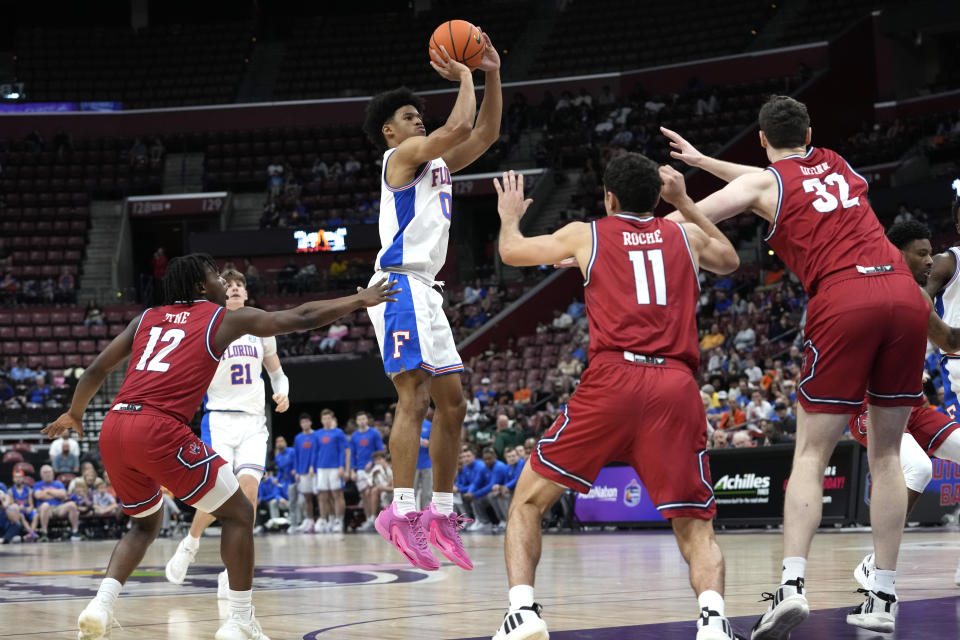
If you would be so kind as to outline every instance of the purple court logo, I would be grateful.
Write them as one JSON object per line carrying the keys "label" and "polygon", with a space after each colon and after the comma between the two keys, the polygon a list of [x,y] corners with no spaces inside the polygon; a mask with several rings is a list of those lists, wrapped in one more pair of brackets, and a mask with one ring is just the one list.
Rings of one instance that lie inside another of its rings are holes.
{"label": "purple court logo", "polygon": [[[402,584],[443,578],[442,572],[431,574],[412,568],[409,564],[385,563],[330,566],[259,566],[255,568],[254,589],[268,590],[300,589],[362,585]],[[95,596],[105,571],[95,569],[81,570],[0,572],[0,603],[30,602],[40,600],[89,598]],[[138,596],[179,596],[195,594],[209,594],[217,590],[217,576],[223,566],[192,566],[183,585],[179,586],[168,583],[164,574],[164,567],[141,567],[132,574],[124,590],[126,594]]]}

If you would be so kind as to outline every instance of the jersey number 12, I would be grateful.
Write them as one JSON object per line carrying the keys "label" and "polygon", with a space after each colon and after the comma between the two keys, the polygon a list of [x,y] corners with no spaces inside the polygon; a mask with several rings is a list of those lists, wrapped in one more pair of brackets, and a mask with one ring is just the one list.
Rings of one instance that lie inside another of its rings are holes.
{"label": "jersey number 12", "polygon": [[641,305],[651,304],[651,298],[650,285],[647,273],[646,261],[649,261],[651,266],[655,303],[661,306],[667,305],[666,283],[663,258],[661,248],[645,251],[629,251],[628,255],[633,267],[636,291],[637,303]]}
{"label": "jersey number 12", "polygon": [[[148,342],[135,368],[140,371],[167,372],[171,364],[162,360],[181,343],[186,334],[184,330],[175,328],[169,329],[164,333],[161,327],[151,327]],[[150,358],[157,346],[158,342],[170,343],[159,351],[151,360]]]}

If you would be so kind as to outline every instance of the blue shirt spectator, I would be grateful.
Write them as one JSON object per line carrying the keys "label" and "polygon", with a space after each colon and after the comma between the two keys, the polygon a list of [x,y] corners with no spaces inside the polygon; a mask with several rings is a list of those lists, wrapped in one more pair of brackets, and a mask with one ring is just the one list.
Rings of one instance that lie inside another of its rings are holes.
{"label": "blue shirt spectator", "polygon": [[474,477],[469,492],[477,499],[491,492],[494,485],[504,485],[509,478],[510,474],[508,465],[496,459],[496,455],[492,452],[484,455],[484,460],[478,472]]}
{"label": "blue shirt spectator", "polygon": [[[316,432],[311,431],[303,431],[295,436],[294,442],[295,458],[294,470],[299,475],[306,474],[315,469],[316,465],[316,453],[317,447]],[[301,427],[304,421],[301,418]]]}
{"label": "blue shirt spectator", "polygon": [[428,420],[424,420],[422,424],[420,438],[420,445],[417,464],[417,469],[427,469],[432,468],[432,461],[429,452],[429,446],[424,446],[423,441],[426,440],[429,444],[429,441],[432,429],[432,422]]}
{"label": "blue shirt spectator", "polygon": [[377,451],[384,450],[383,440],[379,432],[375,429],[369,427],[369,417],[364,411],[356,415],[357,429],[350,435],[351,466],[356,469],[364,469],[371,462],[371,455]]}
{"label": "blue shirt spectator", "polygon": [[315,468],[320,469],[329,469],[345,466],[345,457],[348,444],[346,436],[341,429],[336,427],[329,429],[325,428],[315,433],[317,444]]}
{"label": "blue shirt spectator", "polygon": [[295,481],[293,475],[295,464],[295,450],[287,446],[284,436],[279,436],[276,440],[274,458],[274,462],[277,468],[277,474],[278,482],[285,487]]}
{"label": "blue shirt spectator", "polygon": [[584,315],[585,304],[576,300],[574,300],[568,307],[566,311],[567,315],[574,319],[578,319]]}
{"label": "blue shirt spectator", "polygon": [[50,489],[58,489],[65,492],[66,490],[65,486],[60,482],[55,480],[49,483],[41,481],[35,483],[33,488],[35,499],[35,506],[39,507],[44,504],[49,504],[52,508],[60,505],[63,501],[57,498],[51,498],[43,499],[37,496],[37,493],[43,490]]}
{"label": "blue shirt spectator", "polygon": [[466,452],[462,454],[464,462],[462,470],[457,475],[455,483],[461,493],[469,493],[473,485],[475,477],[481,472],[481,469],[485,469],[484,463],[476,458],[472,452]]}
{"label": "blue shirt spectator", "polygon": [[[515,487],[518,481],[526,461],[518,456],[517,462],[511,465],[507,465],[508,469],[508,475],[507,479],[502,485],[512,491]],[[508,455],[508,460],[511,458]]]}
{"label": "blue shirt spectator", "polygon": [[489,388],[490,382],[489,378],[484,377],[481,381],[482,388],[474,394],[479,401],[481,406],[485,406],[495,400],[496,394],[494,391]]}

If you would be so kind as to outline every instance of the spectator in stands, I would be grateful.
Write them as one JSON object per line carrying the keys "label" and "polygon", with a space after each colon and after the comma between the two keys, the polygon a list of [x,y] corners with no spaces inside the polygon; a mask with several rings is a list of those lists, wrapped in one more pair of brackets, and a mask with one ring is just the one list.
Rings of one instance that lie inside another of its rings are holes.
{"label": "spectator in stands", "polygon": [[739,427],[745,425],[748,419],[746,414],[741,408],[736,398],[721,390],[717,395],[719,401],[724,408],[719,421],[717,425],[718,429],[734,429]]}
{"label": "spectator in stands", "polygon": [[750,385],[757,385],[763,377],[763,372],[753,358],[747,358],[743,372],[746,374]]}
{"label": "spectator in stands", "polygon": [[3,295],[3,303],[11,303],[15,300],[20,289],[20,284],[17,278],[12,273],[6,272],[2,281],[0,281],[0,295]]}
{"label": "spectator in stands", "polygon": [[769,402],[763,398],[760,391],[754,391],[751,395],[751,402],[747,404],[746,411],[747,421],[753,423],[762,420],[769,420],[773,414],[773,408]]}
{"label": "spectator in stands", "polygon": [[101,325],[105,324],[105,318],[102,311],[94,300],[89,300],[85,310],[84,325],[88,327],[95,325]]}
{"label": "spectator in stands", "polygon": [[371,472],[371,483],[374,491],[379,497],[379,506],[381,509],[389,505],[393,499],[393,475],[392,468],[385,452],[379,451],[372,455],[373,466]]}
{"label": "spectator in stands", "polygon": [[354,154],[349,154],[343,166],[344,177],[353,177],[361,168],[361,163],[356,158]]}
{"label": "spectator in stands", "polygon": [[19,508],[15,503],[12,497],[5,491],[6,487],[0,483],[0,544],[8,544],[17,536],[22,532],[22,516]]}
{"label": "spectator in stands", "polygon": [[579,377],[583,369],[583,364],[581,361],[575,354],[577,347],[569,349],[565,358],[558,363],[557,370],[561,375],[575,377]]}
{"label": "spectator in stands", "polygon": [[72,483],[73,489],[68,491],[70,495],[70,500],[76,504],[81,518],[93,512],[92,491],[81,477]]}
{"label": "spectator in stands", "polygon": [[715,113],[718,108],[719,104],[716,91],[711,91],[707,98],[701,97],[697,100],[695,111],[697,116],[701,116]]}
{"label": "spectator in stands", "polygon": [[721,331],[717,323],[713,323],[711,326],[710,332],[704,335],[700,343],[700,347],[702,351],[707,351],[715,347],[721,346],[726,338]]}
{"label": "spectator in stands", "polygon": [[67,518],[70,524],[70,541],[77,541],[81,540],[78,529],[79,525],[79,512],[76,504],[68,499],[67,491],[62,483],[55,480],[53,468],[49,465],[43,465],[40,470],[41,480],[34,484],[34,500],[39,510],[41,542],[49,541],[48,526],[51,519],[57,520]]}
{"label": "spectator in stands", "polygon": [[464,507],[468,513],[472,512],[475,522],[466,530],[477,532],[484,532],[489,531],[492,523],[488,512],[493,509],[491,492],[494,486],[506,484],[510,476],[509,467],[498,459],[493,447],[486,447],[483,451],[482,464],[476,467],[477,471],[467,492],[463,494]]}
{"label": "spectator in stands", "polygon": [[70,443],[64,440],[60,451],[52,459],[52,467],[55,473],[69,473],[78,474],[80,470],[79,465],[79,457],[71,452]]}
{"label": "spectator in stands", "polygon": [[21,521],[23,528],[27,533],[27,541],[36,541],[38,536],[35,532],[38,521],[38,513],[34,505],[34,501],[32,488],[24,483],[25,475],[23,469],[15,469],[12,474],[13,480],[13,485],[8,492],[17,505],[20,513]]}
{"label": "spectator in stands", "polygon": [[769,420],[775,424],[778,424],[780,429],[784,432],[791,434],[796,433],[796,419],[792,414],[787,404],[778,401],[774,406],[773,416]]}
{"label": "spectator in stands", "polygon": [[518,453],[518,449],[523,451],[523,446],[519,445],[504,452],[507,473],[501,484],[495,484],[491,489],[489,501],[499,521],[496,529],[501,530],[505,529],[510,504],[515,487],[526,461]]}
{"label": "spectator in stands", "polygon": [[554,330],[562,331],[570,328],[573,323],[573,318],[564,311],[560,311],[559,309],[555,309],[553,313],[554,317],[553,316],[552,326]]}
{"label": "spectator in stands", "polygon": [[320,353],[332,353],[339,342],[349,334],[349,328],[340,319],[329,326],[327,333],[320,343],[319,347]]}
{"label": "spectator in stands", "polygon": [[504,459],[504,454],[505,450],[514,448],[519,444],[523,443],[524,437],[521,431],[511,424],[507,415],[502,413],[497,416],[496,423],[496,431],[493,448],[498,459]]}
{"label": "spectator in stands", "polygon": [[738,332],[734,338],[734,348],[740,351],[750,351],[756,346],[756,333],[747,318],[740,321],[740,327]]}
{"label": "spectator in stands", "polygon": [[481,378],[481,386],[480,390],[476,392],[475,396],[483,407],[485,407],[489,404],[496,403],[496,392],[490,388],[491,380],[487,377]]}
{"label": "spectator in stands", "polygon": [[729,448],[728,432],[726,430],[718,429],[713,432],[710,442],[710,449],[725,449]]}
{"label": "spectator in stands", "polygon": [[[289,503],[283,487],[276,475],[274,468],[268,467],[258,490],[258,501],[267,508],[270,517],[266,529],[272,529],[276,527],[283,514],[289,512]],[[258,524],[255,533],[261,532],[264,528]]]}
{"label": "spectator in stands", "polygon": [[732,448],[749,448],[755,446],[752,439],[747,430],[737,430],[732,437]]}
{"label": "spectator in stands", "polygon": [[51,389],[46,383],[45,375],[37,375],[35,378],[35,385],[26,392],[25,399],[26,408],[33,408],[52,407],[60,405],[55,400],[51,399]]}
{"label": "spectator in stands", "polygon": [[79,459],[80,449],[79,443],[74,439],[70,437],[70,432],[69,432],[63,436],[56,438],[51,444],[48,451],[48,457],[52,460],[54,456],[59,454],[62,450],[63,443],[65,442],[69,444],[71,454],[76,455]]}
{"label": "spectator in stands", "polygon": [[134,141],[132,146],[129,151],[129,159],[130,163],[135,169],[145,167],[148,162],[148,149],[141,139],[138,136]]}
{"label": "spectator in stands", "polygon": [[158,247],[154,253],[152,259],[152,269],[155,287],[159,287],[166,271],[168,261],[163,247]]}
{"label": "spectator in stands", "polygon": [[[466,412],[464,420],[464,429],[468,435],[477,430],[481,409],[481,402],[479,397],[480,391],[477,392],[477,395],[471,395],[469,391],[465,388],[464,393],[464,397],[466,405]],[[467,437],[465,433],[464,440]]]}
{"label": "spectator in stands", "polygon": [[150,159],[150,164],[151,168],[156,169],[160,167],[162,163],[165,151],[164,146],[160,137],[154,137],[151,142],[149,153]]}
{"label": "spectator in stands", "polygon": [[10,385],[5,376],[0,375],[0,405],[12,408],[19,406],[19,403],[15,397],[15,393],[14,388]]}
{"label": "spectator in stands", "polygon": [[515,406],[525,406],[530,404],[532,396],[532,390],[527,383],[521,382],[513,394],[513,402]]}
{"label": "spectator in stands", "polygon": [[72,273],[64,268],[59,277],[57,283],[57,302],[71,302],[75,300],[75,279]]}

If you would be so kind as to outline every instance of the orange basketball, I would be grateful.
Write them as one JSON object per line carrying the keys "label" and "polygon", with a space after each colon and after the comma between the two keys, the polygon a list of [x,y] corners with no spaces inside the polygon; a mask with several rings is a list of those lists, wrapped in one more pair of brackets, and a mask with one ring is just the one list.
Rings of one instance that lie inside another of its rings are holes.
{"label": "orange basketball", "polygon": [[451,20],[442,24],[435,29],[430,39],[429,48],[435,50],[442,57],[439,47],[443,46],[450,57],[464,64],[472,71],[476,69],[481,60],[484,46],[480,30],[470,23],[464,20]]}

